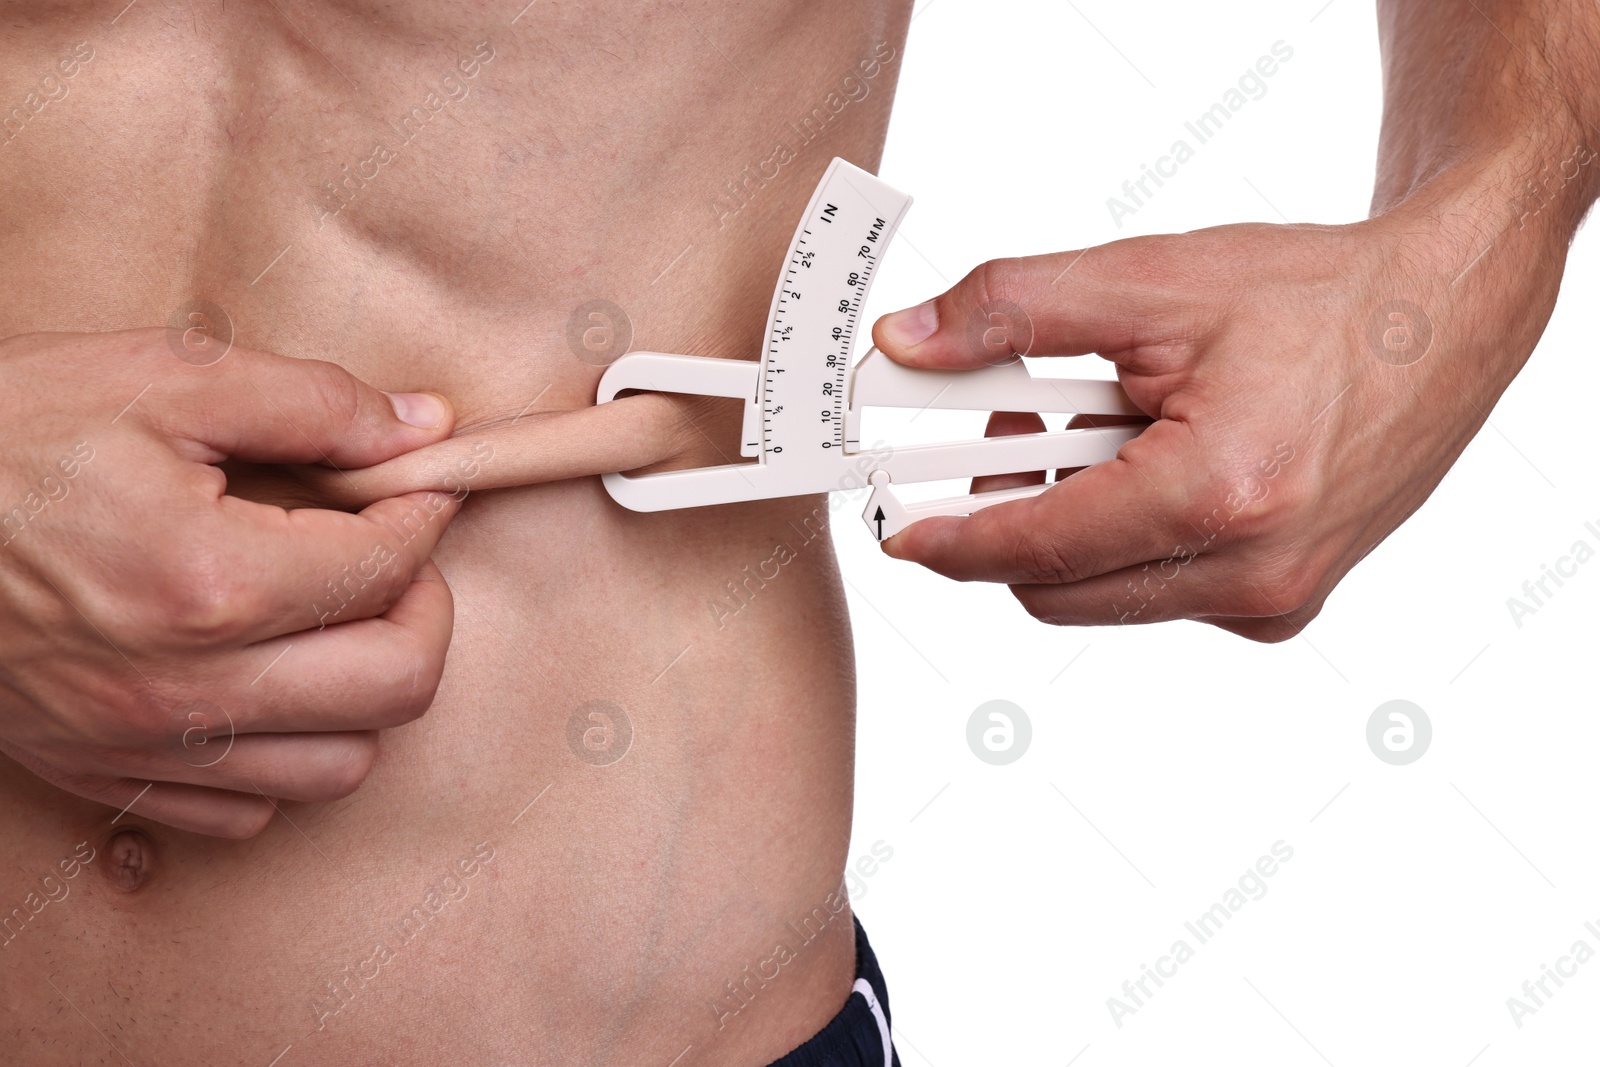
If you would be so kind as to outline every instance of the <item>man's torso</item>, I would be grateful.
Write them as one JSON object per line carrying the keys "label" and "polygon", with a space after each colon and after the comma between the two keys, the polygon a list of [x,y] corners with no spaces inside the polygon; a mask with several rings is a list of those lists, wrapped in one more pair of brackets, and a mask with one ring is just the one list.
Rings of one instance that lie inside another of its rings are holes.
{"label": "man's torso", "polygon": [[[0,1026],[4,1063],[427,1063],[762,1063],[804,1040],[840,1008],[850,987],[852,930],[838,889],[850,824],[854,682],[844,603],[816,499],[644,516],[623,512],[589,479],[473,495],[435,555],[456,596],[456,632],[439,698],[423,721],[388,733],[368,784],[337,805],[288,805],[259,839],[229,843],[180,834],[60,793],[0,758]],[[633,348],[753,358],[783,247],[816,179],[834,154],[876,168],[910,5],[460,3],[315,5],[294,0],[195,4],[7,4],[0,46],[0,333],[110,330],[204,317],[245,346],[337,362],[382,389],[434,389],[453,399],[460,428],[591,403],[609,334],[625,314]],[[113,833],[139,831],[152,862],[137,890],[118,886]],[[706,463],[732,438],[708,416]],[[96,857],[64,876],[82,841]],[[573,313],[597,300],[606,322]]]}

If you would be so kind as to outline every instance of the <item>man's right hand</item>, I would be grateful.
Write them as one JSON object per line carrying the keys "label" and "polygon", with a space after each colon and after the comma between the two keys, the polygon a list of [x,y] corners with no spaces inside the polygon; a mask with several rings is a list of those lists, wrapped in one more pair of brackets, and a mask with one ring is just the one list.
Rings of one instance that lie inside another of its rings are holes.
{"label": "man's right hand", "polygon": [[430,393],[389,397],[332,364],[233,349],[212,366],[195,366],[176,356],[165,329],[102,334],[35,334],[0,340],[0,394],[7,412],[0,434],[0,751],[66,791],[176,827],[228,838],[261,832],[274,813],[272,798],[321,802],[346,796],[365,778],[376,752],[376,731],[413,721],[429,707],[442,672],[453,619],[450,591],[429,556],[460,503],[441,493],[417,492],[382,500],[356,514],[311,508],[289,510],[226,495],[221,460],[367,467],[448,437],[454,422],[449,406]]}

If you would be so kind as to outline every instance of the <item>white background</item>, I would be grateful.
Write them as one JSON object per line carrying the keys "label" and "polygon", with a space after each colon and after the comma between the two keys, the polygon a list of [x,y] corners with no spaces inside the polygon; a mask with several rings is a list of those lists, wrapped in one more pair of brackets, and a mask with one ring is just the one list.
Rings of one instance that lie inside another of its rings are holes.
{"label": "white background", "polygon": [[[889,979],[898,1049],[907,1067],[983,1064],[1149,1064],[1177,1062],[1482,1065],[1592,1062],[1600,960],[1587,964],[1517,1029],[1505,1001],[1582,938],[1599,951],[1600,867],[1595,858],[1593,620],[1600,597],[1600,559],[1583,569],[1518,629],[1505,602],[1581,537],[1600,547],[1600,494],[1593,489],[1594,294],[1600,274],[1594,235],[1579,235],[1555,318],[1531,362],[1429,503],[1350,574],[1303,637],[1266,647],[1196,624],[1064,630],[1034,623],[1001,587],[958,585],[881,555],[847,508],[835,526],[853,612],[861,679],[854,856],[880,839],[895,850],[856,898]],[[1382,100],[1374,12],[1363,0],[1218,4],[924,0],[912,25],[882,177],[917,198],[872,293],[869,318],[939,293],[981,260],[1239,221],[1340,223],[1366,215]],[[1295,53],[1253,100],[1119,231],[1105,204],[1280,39]],[[1119,1030],[1105,1002],[1167,948],[1246,871],[1280,839],[1295,852],[1252,900]],[[1001,697],[1023,706],[1033,724],[1032,746],[1016,764],[990,767],[967,749],[966,721],[978,704]],[[1432,748],[1409,767],[1380,763],[1365,743],[1368,716],[1391,698],[1417,702],[1434,724]]]}

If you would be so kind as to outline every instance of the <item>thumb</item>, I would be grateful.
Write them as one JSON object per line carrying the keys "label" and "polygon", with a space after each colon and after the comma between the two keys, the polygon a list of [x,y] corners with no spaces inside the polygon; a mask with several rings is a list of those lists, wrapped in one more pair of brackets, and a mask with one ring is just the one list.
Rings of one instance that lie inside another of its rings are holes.
{"label": "thumb", "polygon": [[169,428],[211,450],[201,461],[212,462],[219,457],[255,463],[327,463],[339,468],[366,467],[450,437],[455,417],[449,402],[440,394],[417,392],[384,393],[333,363],[237,349],[224,361],[177,378],[167,421]]}
{"label": "thumb", "polygon": [[1159,292],[1142,281],[1150,272],[1127,268],[1128,241],[1091,249],[1039,256],[992,260],[979,265],[947,292],[921,304],[881,317],[873,327],[874,344],[892,359],[904,365],[934,369],[965,369],[1008,362],[1019,355],[1074,355],[1117,352],[1136,346],[1146,315],[1153,311]]}

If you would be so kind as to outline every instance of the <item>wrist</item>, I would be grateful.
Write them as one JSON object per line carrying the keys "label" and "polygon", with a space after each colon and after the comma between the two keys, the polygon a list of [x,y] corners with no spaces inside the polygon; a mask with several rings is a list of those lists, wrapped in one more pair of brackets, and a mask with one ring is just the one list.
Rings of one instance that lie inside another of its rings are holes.
{"label": "wrist", "polygon": [[1600,191],[1600,136],[1569,107],[1556,100],[1546,100],[1538,114],[1499,115],[1494,107],[1476,121],[1444,130],[1437,143],[1424,148],[1409,137],[1385,135],[1372,204],[1372,219],[1393,215],[1435,218],[1446,235],[1457,233],[1481,246],[1488,236],[1512,230],[1532,243],[1558,247],[1562,253]]}
{"label": "wrist", "polygon": [[1436,167],[1391,204],[1374,213],[1368,224],[1390,235],[1386,250],[1410,265],[1426,268],[1448,287],[1479,291],[1476,296],[1493,302],[1502,297],[1518,301],[1547,293],[1552,302],[1564,268],[1569,244],[1600,186],[1600,141],[1571,127],[1492,148],[1478,147]]}
{"label": "wrist", "polygon": [[1537,145],[1522,143],[1480,152],[1440,166],[1372,216],[1376,219],[1391,216],[1435,219],[1443,236],[1475,239],[1480,246],[1490,237],[1515,235],[1531,243],[1560,246],[1562,254],[1593,201],[1600,176],[1600,142],[1575,132],[1561,140],[1543,139]]}
{"label": "wrist", "polygon": [[1526,361],[1541,336],[1555,304],[1572,236],[1592,200],[1596,175],[1600,175],[1600,141],[1573,136],[1563,149],[1554,148],[1560,141],[1523,142],[1492,151],[1476,149],[1438,167],[1394,203],[1357,226],[1375,235],[1367,259],[1376,294],[1403,297],[1422,309],[1432,340],[1434,356],[1419,368],[1418,382],[1440,375],[1439,388],[1469,397],[1480,409],[1490,406]]}

